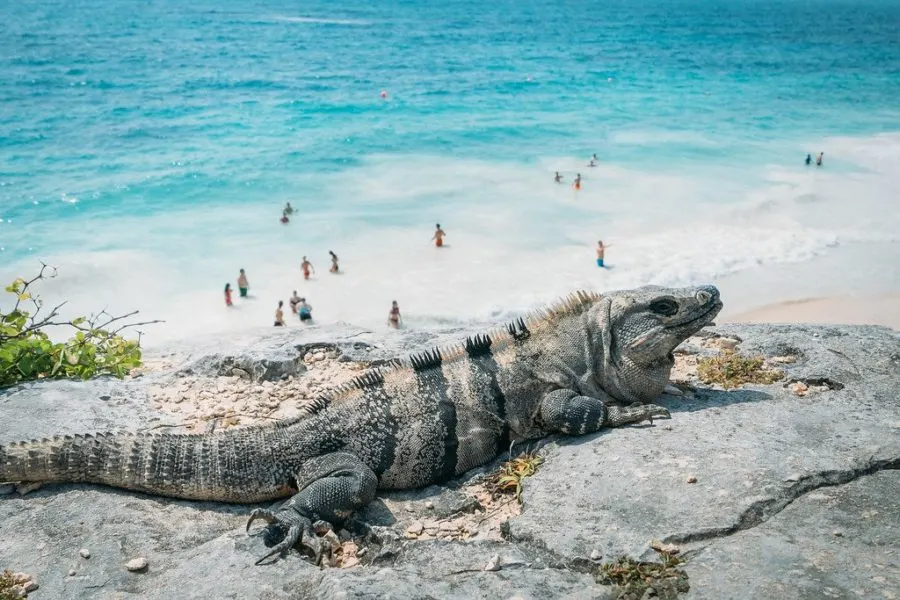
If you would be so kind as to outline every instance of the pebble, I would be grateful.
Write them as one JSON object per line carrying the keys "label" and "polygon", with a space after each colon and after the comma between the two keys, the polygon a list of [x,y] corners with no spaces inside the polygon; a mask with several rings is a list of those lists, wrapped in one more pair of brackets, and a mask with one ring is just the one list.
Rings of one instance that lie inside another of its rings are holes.
{"label": "pebble", "polygon": [[129,561],[125,564],[125,568],[129,571],[134,572],[138,572],[143,570],[148,567],[148,560],[144,557],[138,557]]}
{"label": "pebble", "polygon": [[843,535],[844,534],[840,531],[835,531],[834,530],[833,535],[837,537],[842,537]]}
{"label": "pebble", "polygon": [[434,509],[434,505],[433,502],[429,501],[426,501],[424,505],[426,509]]}
{"label": "pebble", "polygon": [[248,372],[242,369],[238,368],[232,368],[231,374],[240,378],[249,380],[250,376]]}
{"label": "pebble", "polygon": [[602,559],[602,553],[597,549],[595,549],[591,551],[590,556],[590,560],[594,561],[598,561]]}
{"label": "pebble", "polygon": [[29,593],[34,591],[38,589],[39,588],[39,584],[32,580],[28,580],[24,585],[24,589],[26,593]]}
{"label": "pebble", "polygon": [[408,526],[406,530],[409,534],[418,536],[423,532],[424,528],[423,523],[419,522],[415,522]]}
{"label": "pebble", "polygon": [[693,476],[691,476],[686,479],[687,483],[692,484],[697,482],[697,477]]}
{"label": "pebble", "polygon": [[484,571],[499,571],[501,568],[500,563],[500,559],[499,555],[494,555],[483,568]]}
{"label": "pebble", "polygon": [[363,547],[364,548],[359,548],[356,553],[356,555],[357,557],[361,557],[365,555],[367,551],[367,548]]}
{"label": "pebble", "polygon": [[85,548],[83,548],[79,550],[79,552],[80,556],[85,559],[89,559],[91,555],[90,551]]}
{"label": "pebble", "polygon": [[68,572],[68,575],[71,577],[75,576],[77,574],[76,570],[72,569],[71,568]]}

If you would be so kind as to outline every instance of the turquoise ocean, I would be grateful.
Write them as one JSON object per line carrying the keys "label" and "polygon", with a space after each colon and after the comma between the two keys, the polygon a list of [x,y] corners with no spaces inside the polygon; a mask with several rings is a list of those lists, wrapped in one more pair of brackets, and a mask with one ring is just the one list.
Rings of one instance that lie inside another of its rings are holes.
{"label": "turquoise ocean", "polygon": [[[42,288],[47,299],[68,298],[70,311],[141,309],[142,316],[167,320],[150,332],[150,341],[270,325],[276,302],[296,289],[312,303],[317,321],[383,325],[391,300],[397,299],[409,325],[499,318],[578,288],[601,290],[651,283],[677,285],[739,278],[744,283],[727,303],[766,304],[776,289],[804,283],[802,294],[900,290],[900,0],[778,0],[448,1],[110,0],[4,2],[0,26],[0,274],[6,279],[35,272],[40,260],[57,265],[60,274]],[[226,311],[221,290],[244,267],[254,296]],[[610,245],[607,270],[596,268],[593,247],[600,238]],[[447,232],[447,248],[435,249],[429,241],[438,221]],[[786,271],[783,280],[756,286],[753,274]],[[306,254],[318,272],[304,283],[298,265]],[[328,274],[328,249],[340,255],[343,274]],[[278,223],[285,201],[298,209],[288,225]],[[825,152],[823,167],[805,166],[803,158]],[[585,181],[580,192],[570,186],[577,172]]]}

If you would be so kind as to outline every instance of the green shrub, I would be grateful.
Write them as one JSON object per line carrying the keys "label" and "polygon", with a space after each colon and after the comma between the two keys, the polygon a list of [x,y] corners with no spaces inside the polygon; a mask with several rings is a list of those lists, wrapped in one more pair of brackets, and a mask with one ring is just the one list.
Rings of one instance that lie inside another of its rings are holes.
{"label": "green shrub", "polygon": [[[116,318],[104,311],[94,315],[67,320],[59,320],[59,310],[65,302],[42,314],[43,304],[38,296],[32,293],[33,285],[40,280],[55,276],[55,270],[43,264],[39,274],[29,281],[19,277],[4,290],[14,296],[14,304],[9,312],[0,311],[0,387],[36,379],[53,378],[75,378],[86,379],[100,375],[112,375],[120,378],[141,364],[140,332],[136,340],[126,340],[119,334],[125,329],[157,322],[125,323],[124,320],[136,315],[137,311]],[[67,326],[75,331],[73,336],[64,342],[53,342],[46,332],[48,327]]]}

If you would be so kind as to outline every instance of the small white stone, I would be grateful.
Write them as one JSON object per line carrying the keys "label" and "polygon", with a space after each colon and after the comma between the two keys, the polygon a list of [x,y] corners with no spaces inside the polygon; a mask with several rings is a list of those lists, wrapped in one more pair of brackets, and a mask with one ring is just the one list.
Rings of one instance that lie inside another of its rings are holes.
{"label": "small white stone", "polygon": [[74,569],[70,569],[68,572],[68,575],[71,577],[75,576],[77,574],[75,570]]}
{"label": "small white stone", "polygon": [[148,567],[148,560],[144,557],[138,557],[129,561],[125,564],[125,568],[129,571],[134,572],[142,571]]}
{"label": "small white stone", "polygon": [[501,568],[500,563],[500,559],[499,555],[494,555],[483,568],[484,571],[499,571]]}
{"label": "small white stone", "polygon": [[24,584],[24,590],[26,594],[33,592],[39,588],[39,584],[36,581],[30,580]]}
{"label": "small white stone", "polygon": [[434,505],[433,502],[429,501],[425,501],[424,505],[426,509],[434,509]]}
{"label": "small white stone", "polygon": [[590,555],[590,559],[593,561],[598,561],[602,559],[602,553],[597,549],[595,549],[591,551]]}
{"label": "small white stone", "polygon": [[85,559],[89,559],[91,555],[90,551],[86,548],[83,548],[79,550],[79,552],[80,556]]}
{"label": "small white stone", "polygon": [[424,528],[423,523],[419,522],[414,522],[408,526],[406,530],[409,534],[417,536],[423,532]]}

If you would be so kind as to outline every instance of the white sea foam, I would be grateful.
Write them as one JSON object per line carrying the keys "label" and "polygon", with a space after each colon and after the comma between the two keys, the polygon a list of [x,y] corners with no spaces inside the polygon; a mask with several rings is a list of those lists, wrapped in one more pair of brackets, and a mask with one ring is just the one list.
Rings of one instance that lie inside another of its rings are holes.
{"label": "white sea foam", "polygon": [[291,16],[277,15],[272,18],[276,21],[303,24],[330,24],[337,25],[360,26],[371,25],[370,21],[358,19],[325,18],[321,17],[309,17]]}
{"label": "white sea foam", "polygon": [[[895,199],[900,188],[893,165],[900,148],[900,135],[862,139],[837,138],[820,142],[828,162],[820,169],[768,167],[762,173],[723,178],[719,174],[642,172],[606,164],[584,169],[582,160],[551,156],[537,165],[445,157],[374,157],[357,169],[320,177],[321,196],[313,203],[288,197],[300,210],[286,227],[277,224],[278,207],[238,206],[92,221],[76,228],[65,221],[47,223],[41,235],[64,247],[85,249],[81,254],[41,255],[44,260],[60,267],[60,276],[42,286],[47,302],[68,298],[67,311],[76,314],[104,308],[120,313],[140,308],[142,317],[166,319],[166,324],[147,329],[149,344],[198,334],[270,326],[278,299],[286,300],[294,289],[309,299],[319,322],[343,321],[383,328],[391,301],[397,299],[409,327],[428,322],[480,321],[505,317],[581,287],[600,291],[653,283],[672,286],[715,281],[730,273],[812,260],[839,246],[873,247],[867,259],[882,264],[900,264],[900,216]],[[235,282],[238,268],[247,268],[252,296],[227,310],[221,297],[225,281]],[[5,279],[35,271],[36,261],[0,267]],[[593,247],[599,237],[609,244],[606,270],[595,266]],[[429,239],[436,221],[447,231],[447,248],[435,249]],[[305,253],[318,271],[311,281],[303,281],[298,264]],[[342,274],[328,274],[328,249],[341,256]],[[770,301],[749,284],[742,291],[743,306],[757,293],[759,305]],[[580,171],[585,181],[580,193],[571,189],[571,175]],[[566,185],[553,184],[553,170],[565,171]]]}

